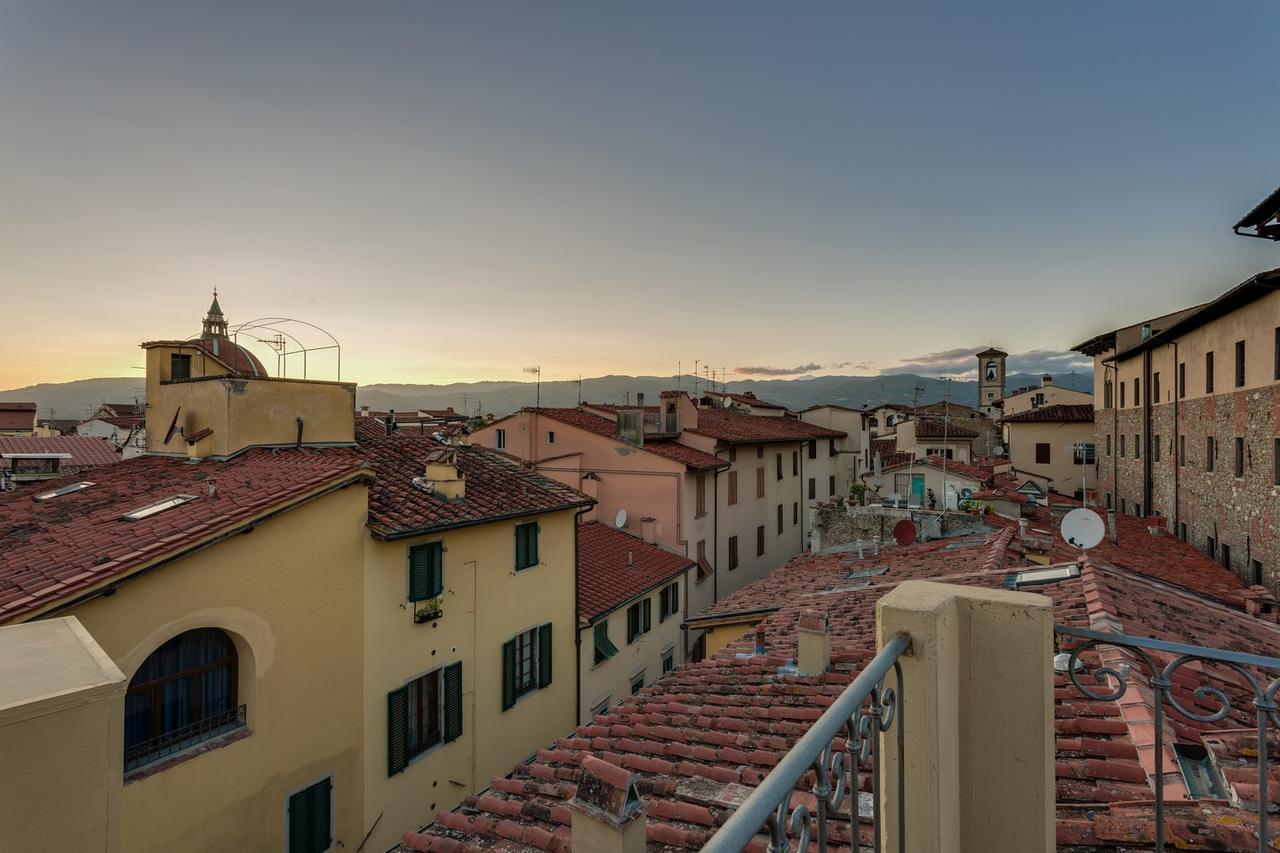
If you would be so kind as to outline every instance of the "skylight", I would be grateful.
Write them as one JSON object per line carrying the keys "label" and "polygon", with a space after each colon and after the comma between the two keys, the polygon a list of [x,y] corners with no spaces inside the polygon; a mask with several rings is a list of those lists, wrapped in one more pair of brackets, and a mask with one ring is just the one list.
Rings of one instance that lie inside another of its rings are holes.
{"label": "skylight", "polygon": [[65,486],[33,496],[34,501],[41,502],[79,491],[95,485],[95,483],[87,481],[82,481]]}
{"label": "skylight", "polygon": [[1014,581],[1016,587],[1029,585],[1045,584],[1077,577],[1080,573],[1079,565],[1071,565],[1025,571],[1017,574]]}
{"label": "skylight", "polygon": [[172,497],[127,513],[121,517],[125,520],[137,521],[150,517],[196,499],[194,495],[179,494]]}

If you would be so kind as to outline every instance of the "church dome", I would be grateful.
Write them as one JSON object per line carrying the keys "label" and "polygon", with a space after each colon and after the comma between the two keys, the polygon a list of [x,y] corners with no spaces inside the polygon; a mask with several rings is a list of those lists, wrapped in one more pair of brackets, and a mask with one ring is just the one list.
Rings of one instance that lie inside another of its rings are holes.
{"label": "church dome", "polygon": [[228,324],[218,302],[215,289],[212,302],[203,320],[201,337],[193,342],[207,354],[240,376],[254,378],[265,378],[267,374],[261,362],[252,352],[236,343],[228,335]]}

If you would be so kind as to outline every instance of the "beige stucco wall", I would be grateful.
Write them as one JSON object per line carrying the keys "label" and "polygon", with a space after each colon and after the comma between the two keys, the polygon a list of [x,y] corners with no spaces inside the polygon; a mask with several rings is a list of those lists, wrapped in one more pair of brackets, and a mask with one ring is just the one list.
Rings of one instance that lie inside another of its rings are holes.
{"label": "beige stucco wall", "polygon": [[[1068,495],[1080,488],[1082,467],[1087,467],[1090,481],[1094,479],[1093,466],[1074,465],[1072,447],[1076,443],[1094,443],[1094,424],[1090,422],[1057,423],[1049,422],[1017,422],[1007,424],[1009,457],[1016,473],[1020,476],[1025,473],[1046,480],[1055,491]],[[1050,452],[1050,463],[1041,465],[1036,462],[1036,444],[1048,443]]]}
{"label": "beige stucco wall", "polygon": [[[925,489],[924,508],[929,508],[928,499],[928,490],[933,490],[937,501],[936,509],[954,508],[959,500],[960,490],[967,488],[976,493],[983,487],[978,481],[949,469],[944,473],[941,469],[925,464],[919,464],[910,467],[906,466],[883,472],[883,485],[878,494],[886,498],[895,493],[896,475],[923,476]],[[868,482],[868,487],[874,489],[874,485],[870,476],[863,477]],[[909,498],[909,491],[898,491],[899,497]],[[944,504],[944,494],[952,496]]]}
{"label": "beige stucco wall", "polygon": [[[354,486],[325,495],[231,538],[120,585],[113,596],[96,598],[69,609],[129,677],[150,653],[173,636],[196,627],[220,627],[232,637],[239,653],[239,700],[246,705],[249,736],[124,784],[122,813],[123,850],[131,851],[209,850],[282,850],[287,793],[332,773],[335,838],[353,850],[368,829],[363,809],[363,710],[361,698],[362,567],[366,488]],[[113,747],[115,761],[122,762],[122,749]]]}
{"label": "beige stucco wall", "polygon": [[[575,601],[574,512],[565,511],[490,523],[392,543],[368,539],[365,550],[367,565],[363,601],[367,633],[364,686],[364,746],[365,806],[370,822],[381,812],[383,816],[365,850],[384,850],[403,834],[432,820],[438,811],[451,809],[465,796],[488,786],[491,777],[505,775],[515,764],[574,729],[575,721]],[[418,757],[400,774],[387,776],[387,693],[412,679],[454,662],[462,662],[463,732],[458,740],[439,746]],[[553,625],[553,684],[525,696],[506,712],[501,709],[502,645],[516,634],[548,622]],[[406,595],[408,546],[438,540],[445,544],[442,618],[416,625]],[[539,565],[516,573],[514,569],[514,526],[529,521],[539,522]]]}
{"label": "beige stucco wall", "polygon": [[1002,413],[1006,416],[1026,411],[1036,407],[1031,404],[1037,394],[1044,394],[1044,400],[1038,408],[1059,404],[1070,405],[1091,405],[1094,399],[1089,393],[1051,384],[1030,389],[1004,398]]}
{"label": "beige stucco wall", "polygon": [[[591,717],[592,709],[608,698],[611,705],[623,701],[630,693],[631,680],[642,670],[646,687],[662,676],[662,657],[667,650],[673,650],[675,667],[685,662],[681,626],[687,612],[688,591],[694,582],[695,574],[691,571],[664,583],[660,587],[626,602],[603,617],[608,623],[609,638],[618,649],[618,654],[599,664],[594,664],[594,622],[580,629],[582,652],[580,666],[581,690],[580,719],[587,722]],[[647,597],[650,601],[652,630],[627,644],[627,609]],[[659,590],[671,583],[679,583],[680,609],[665,620],[661,620]]]}
{"label": "beige stucco wall", "polygon": [[709,656],[719,651],[728,645],[740,639],[754,629],[755,625],[766,618],[762,616],[738,622],[717,625],[706,631],[706,651]]}
{"label": "beige stucco wall", "polygon": [[952,450],[952,461],[966,463],[971,462],[971,450],[972,438],[954,438],[950,436],[946,438],[917,438],[916,431],[918,421],[912,420],[899,424],[896,433],[896,447],[899,452],[911,452],[918,458],[926,456],[933,449]]}

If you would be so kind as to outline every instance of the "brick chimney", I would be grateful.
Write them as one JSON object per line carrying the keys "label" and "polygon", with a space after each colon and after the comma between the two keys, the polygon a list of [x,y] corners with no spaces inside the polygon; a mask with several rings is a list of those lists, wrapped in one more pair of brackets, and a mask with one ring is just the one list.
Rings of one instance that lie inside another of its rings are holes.
{"label": "brick chimney", "polygon": [[582,762],[576,792],[569,805],[572,812],[571,831],[571,845],[573,849],[595,853],[643,853],[646,849],[646,823],[644,802],[640,799],[636,774],[589,754]]}
{"label": "brick chimney", "polygon": [[797,664],[799,675],[819,675],[826,672],[830,666],[829,620],[826,612],[815,609],[805,609],[800,613],[797,628],[798,645]]}

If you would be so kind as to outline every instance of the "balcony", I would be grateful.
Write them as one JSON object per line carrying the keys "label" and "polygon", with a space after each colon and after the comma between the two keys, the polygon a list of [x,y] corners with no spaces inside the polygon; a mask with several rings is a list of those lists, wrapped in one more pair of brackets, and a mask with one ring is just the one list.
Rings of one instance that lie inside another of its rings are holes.
{"label": "balcony", "polygon": [[1072,745],[1071,735],[1055,732],[1055,699],[1112,705],[1127,723],[1143,778],[1153,795],[1123,803],[1125,842],[1105,848],[1271,850],[1268,804],[1280,798],[1268,790],[1270,757],[1278,748],[1280,659],[1054,624],[1049,599],[1031,594],[909,580],[882,598],[877,608],[878,653],[717,831],[704,850],[738,853],[767,836],[769,851],[847,848],[894,851],[1011,850],[1046,853],[1062,840],[1065,814],[1109,807],[1059,803],[1054,777],[1068,775]]}
{"label": "balcony", "polygon": [[138,743],[127,748],[124,755],[124,772],[128,773],[156,761],[163,759],[230,731],[243,728],[246,722],[246,705],[240,705],[156,737]]}

